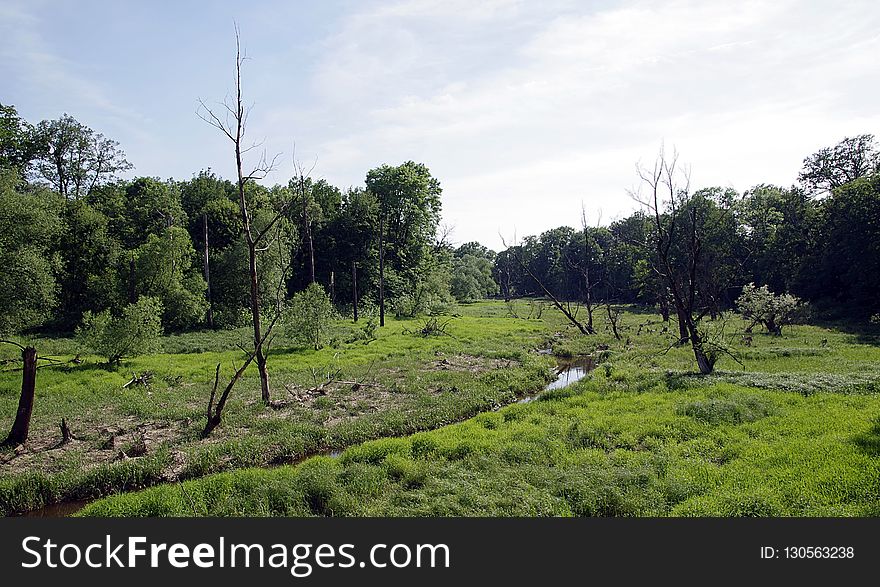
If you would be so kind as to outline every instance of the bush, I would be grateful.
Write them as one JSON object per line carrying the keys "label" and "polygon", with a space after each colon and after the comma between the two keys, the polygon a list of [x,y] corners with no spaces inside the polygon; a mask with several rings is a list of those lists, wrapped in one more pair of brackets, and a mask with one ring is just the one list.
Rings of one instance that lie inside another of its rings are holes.
{"label": "bush", "polygon": [[89,311],[84,313],[81,325],[76,330],[76,336],[81,345],[101,356],[106,357],[109,364],[119,364],[123,358],[128,358],[158,350],[160,338],[162,334],[162,306],[158,299],[144,296],[135,303],[127,305],[120,316],[112,316],[108,309],[96,315]]}
{"label": "bush", "polygon": [[289,336],[296,341],[307,344],[318,350],[326,344],[330,325],[337,315],[328,295],[322,286],[316,283],[311,283],[306,289],[295,294],[288,303],[286,314],[286,329]]}
{"label": "bush", "polygon": [[806,307],[802,300],[791,294],[773,294],[766,285],[757,288],[752,282],[743,287],[742,293],[736,301],[737,308],[744,317],[752,321],[748,331],[757,324],[763,325],[771,335],[781,335],[782,327],[794,323],[803,317],[806,312]]}

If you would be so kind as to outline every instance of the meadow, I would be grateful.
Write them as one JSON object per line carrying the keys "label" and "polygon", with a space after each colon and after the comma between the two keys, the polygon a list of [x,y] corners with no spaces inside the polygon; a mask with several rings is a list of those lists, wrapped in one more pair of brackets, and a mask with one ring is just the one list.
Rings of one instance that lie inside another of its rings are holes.
{"label": "meadow", "polygon": [[[163,337],[164,352],[125,360],[119,368],[109,368],[99,356],[79,356],[79,364],[48,365],[37,372],[37,394],[28,444],[0,450],[0,513],[8,515],[67,500],[82,500],[242,467],[269,466],[299,461],[310,455],[336,450],[373,438],[402,435],[458,421],[540,389],[551,376],[552,359],[533,353],[549,336],[545,322],[505,317],[504,305],[480,303],[459,307],[458,315],[444,318],[445,334],[422,336],[425,320],[392,320],[372,338],[363,334],[365,318],[357,326],[341,320],[335,326],[331,344],[319,351],[296,346],[281,336],[270,352],[274,407],[268,408],[260,401],[259,380],[254,367],[249,368],[229,398],[222,424],[206,439],[200,438],[216,364],[222,364],[221,376],[229,376],[244,355],[236,346],[248,340],[246,330],[189,333]],[[14,347],[4,348],[5,369],[0,374],[0,427],[8,429],[16,412],[21,374],[14,362]],[[68,361],[77,355],[77,344],[71,339],[38,338],[31,341],[42,355]],[[60,447],[62,417],[67,422],[75,439]],[[123,387],[134,375],[151,374],[150,384]]]}
{"label": "meadow", "polygon": [[[549,307],[538,318],[534,303],[520,301],[511,311],[502,301],[462,305],[448,321],[447,335],[420,336],[424,320],[392,321],[372,341],[350,340],[353,327],[340,323],[338,341],[319,352],[276,344],[269,367],[280,409],[268,409],[259,402],[258,380],[252,372],[235,391],[223,423],[206,441],[199,438],[214,365],[220,361],[228,371],[238,358],[236,331],[165,337],[165,353],[127,361],[119,371],[106,370],[90,357],[77,367],[40,369],[33,441],[27,453],[3,452],[0,502],[6,513],[32,509],[46,503],[118,494],[89,504],[77,515],[131,515],[536,516],[880,516],[880,348],[877,337],[830,326],[799,325],[786,328],[782,336],[743,333],[746,323],[732,314],[723,323],[733,357],[723,356],[712,376],[696,375],[690,348],[669,345],[674,327],[650,312],[631,307],[621,317],[621,341],[597,317],[597,335],[582,336]],[[597,368],[573,385],[540,394],[534,402],[515,403],[545,386],[552,377],[553,357],[540,351],[549,348],[556,357],[592,356]],[[10,422],[16,398],[15,373],[2,373],[3,426]],[[66,417],[79,440],[54,450],[60,417]],[[137,434],[148,439],[144,456],[117,459]],[[121,389],[132,373],[154,371],[152,386]],[[70,340],[37,341],[61,355],[71,354]],[[103,447],[115,428],[124,429],[112,450]]]}

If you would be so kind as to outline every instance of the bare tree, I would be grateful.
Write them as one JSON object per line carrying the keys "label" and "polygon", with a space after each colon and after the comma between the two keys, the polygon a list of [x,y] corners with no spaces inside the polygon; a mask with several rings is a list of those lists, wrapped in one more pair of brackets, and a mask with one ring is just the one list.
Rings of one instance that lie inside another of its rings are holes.
{"label": "bare tree", "polygon": [[235,72],[235,97],[227,97],[222,104],[225,111],[222,118],[200,99],[200,107],[197,113],[200,118],[223,133],[234,145],[237,174],[237,183],[239,206],[244,235],[248,250],[248,268],[250,283],[250,305],[253,329],[253,353],[260,375],[262,401],[268,405],[271,401],[269,380],[264,343],[266,339],[261,322],[261,306],[257,260],[258,252],[266,250],[263,242],[283,216],[283,210],[276,213],[266,226],[258,231],[252,224],[252,219],[246,195],[246,184],[262,179],[274,169],[279,154],[268,162],[264,151],[259,161],[248,174],[244,172],[243,156],[260,145],[254,143],[245,147],[245,132],[251,107],[245,107],[242,97],[241,68],[245,59],[241,52],[239,30],[236,24],[235,31],[236,49]]}
{"label": "bare tree", "polygon": [[295,184],[299,199],[301,203],[301,214],[302,236],[304,249],[307,256],[308,262],[310,280],[309,283],[315,283],[315,264],[314,243],[312,233],[312,220],[310,219],[309,206],[310,198],[307,192],[307,181],[315,167],[317,160],[313,164],[307,172],[302,163],[296,159],[294,154],[293,162],[294,170],[294,177],[291,181],[291,184]]}
{"label": "bare tree", "polygon": [[16,446],[25,442],[28,437],[35,394],[35,386],[38,356],[36,349],[30,346],[26,347],[13,341],[2,340],[0,343],[12,344],[21,350],[22,362],[22,385],[16,417],[10,432],[4,442],[3,446]]}
{"label": "bare tree", "polygon": [[213,305],[211,295],[211,286],[209,260],[209,251],[208,222],[207,213],[203,213],[203,237],[204,241],[203,254],[203,267],[206,284],[206,299],[207,303],[206,320],[207,326],[212,329],[214,328],[213,313]]}
{"label": "bare tree", "polygon": [[[630,191],[630,196],[646,210],[653,225],[652,243],[654,251],[652,268],[662,284],[667,286],[679,321],[680,333],[680,342],[690,342],[700,371],[704,374],[712,373],[716,356],[708,350],[699,326],[702,315],[697,313],[698,274],[702,251],[702,243],[696,207],[686,207],[689,200],[689,172],[678,168],[678,153],[668,159],[662,146],[651,170],[637,164],[637,172],[641,181],[639,188]],[[674,244],[683,250],[684,259],[680,262],[673,260],[671,252]]]}
{"label": "bare tree", "polygon": [[523,260],[520,251],[514,242],[514,246],[508,247],[502,236],[502,242],[508,253],[512,255],[522,269],[535,281],[546,296],[550,298],[553,304],[582,334],[587,335],[595,334],[595,330],[591,326],[585,325],[577,319],[578,307],[573,308],[570,301],[561,301],[552,293],[532,270],[528,263]]}
{"label": "bare tree", "polygon": [[[582,202],[581,221],[584,240],[583,260],[566,255],[566,263],[580,274],[584,284],[583,291],[583,304],[587,314],[587,328],[590,332],[594,330],[593,320],[595,310],[597,306],[593,291],[600,284],[600,279],[593,273],[591,273],[591,253],[589,229],[586,212]],[[597,227],[601,220],[601,216],[597,223]]]}

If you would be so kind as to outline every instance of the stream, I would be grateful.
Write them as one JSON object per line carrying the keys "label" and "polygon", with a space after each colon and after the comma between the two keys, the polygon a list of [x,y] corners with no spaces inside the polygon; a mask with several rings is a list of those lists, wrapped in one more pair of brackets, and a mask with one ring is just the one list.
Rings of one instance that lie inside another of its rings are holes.
{"label": "stream", "polygon": [[[555,357],[558,366],[554,369],[555,379],[538,392],[527,395],[519,399],[516,403],[528,403],[540,397],[544,392],[562,388],[572,384],[580,380],[596,367],[596,360],[591,354],[573,357]],[[64,501],[48,505],[16,515],[23,517],[33,517],[44,518],[67,517],[77,512],[94,500],[88,499]],[[337,457],[340,453],[340,449],[321,453],[325,456]],[[552,355],[552,349],[539,349],[539,354]],[[297,459],[293,464],[314,456],[321,456],[312,454],[301,459]]]}

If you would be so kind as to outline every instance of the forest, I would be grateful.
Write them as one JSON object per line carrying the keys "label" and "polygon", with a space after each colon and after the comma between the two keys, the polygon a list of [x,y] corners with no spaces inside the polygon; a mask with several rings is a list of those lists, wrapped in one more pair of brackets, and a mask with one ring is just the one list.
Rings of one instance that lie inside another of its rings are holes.
{"label": "forest", "polygon": [[[83,513],[125,515],[877,515],[877,332],[880,327],[880,153],[872,134],[849,137],[809,155],[791,186],[694,187],[679,154],[662,148],[652,164],[635,166],[631,215],[606,222],[576,201],[560,227],[510,241],[497,253],[475,241],[457,245],[442,218],[442,184],[425,163],[409,161],[366,169],[362,186],[333,186],[297,160],[288,183],[269,186],[260,181],[276,166],[265,158],[246,169],[245,114],[239,93],[222,118],[203,103],[199,114],[235,152],[238,176],[226,179],[205,168],[186,180],[137,176],[121,145],[66,114],[55,120],[26,121],[12,105],[0,105],[0,315],[3,447],[0,510],[9,515],[71,503],[73,512],[100,496],[123,494],[85,507]],[[577,363],[579,382],[534,395]],[[780,460],[778,479],[762,479],[767,450]],[[791,493],[795,477],[810,485],[803,498]],[[582,412],[587,401],[605,410],[599,417]],[[784,426],[794,427],[794,440],[780,436]],[[833,436],[815,430],[842,426]]]}

